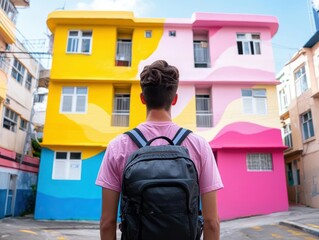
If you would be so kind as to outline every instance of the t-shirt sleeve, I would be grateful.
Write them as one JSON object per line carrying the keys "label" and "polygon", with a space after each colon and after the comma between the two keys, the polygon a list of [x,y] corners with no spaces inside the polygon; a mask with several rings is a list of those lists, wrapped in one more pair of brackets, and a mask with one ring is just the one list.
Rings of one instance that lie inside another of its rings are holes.
{"label": "t-shirt sleeve", "polygon": [[220,175],[214,156],[211,148],[205,140],[201,148],[202,157],[202,161],[200,175],[199,177],[200,189],[201,194],[217,190],[223,188],[223,184]]}
{"label": "t-shirt sleeve", "polygon": [[111,143],[110,143],[106,150],[105,154],[103,158],[97,178],[95,183],[99,186],[112,190],[119,192],[121,192],[121,176],[118,164],[119,164],[118,158],[117,160],[116,158],[117,154],[115,153]]}

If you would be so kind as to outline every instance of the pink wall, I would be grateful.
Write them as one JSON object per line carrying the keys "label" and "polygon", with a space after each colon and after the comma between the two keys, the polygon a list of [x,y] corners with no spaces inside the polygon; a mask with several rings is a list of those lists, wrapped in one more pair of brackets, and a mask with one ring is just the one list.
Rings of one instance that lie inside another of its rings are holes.
{"label": "pink wall", "polygon": [[[218,192],[218,199],[219,213],[222,220],[238,218],[239,217],[250,216],[275,212],[286,211],[288,210],[288,202],[286,186],[284,162],[282,150],[276,151],[275,152],[255,149],[254,151],[248,149],[239,150],[223,149],[218,151],[217,156],[218,165],[222,178],[224,184],[224,188]],[[272,153],[273,159],[273,171],[265,172],[248,172],[246,168],[246,153],[255,153],[257,152],[264,153]]]}

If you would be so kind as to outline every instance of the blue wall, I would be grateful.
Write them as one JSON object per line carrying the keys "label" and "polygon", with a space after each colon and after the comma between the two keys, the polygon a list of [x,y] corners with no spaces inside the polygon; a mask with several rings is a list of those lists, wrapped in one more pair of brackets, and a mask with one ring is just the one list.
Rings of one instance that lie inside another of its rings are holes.
{"label": "blue wall", "polygon": [[81,180],[52,180],[52,173],[54,156],[54,152],[49,149],[45,148],[42,149],[39,174],[38,179],[38,183],[35,214],[35,219],[47,219],[66,220],[70,219],[75,220],[99,220],[101,211],[101,187],[95,185],[95,181],[99,170],[102,159],[104,155],[104,151],[88,159],[82,160],[82,167]]}
{"label": "blue wall", "polygon": [[0,189],[0,219],[4,217],[5,208],[5,204],[6,200],[7,189]]}

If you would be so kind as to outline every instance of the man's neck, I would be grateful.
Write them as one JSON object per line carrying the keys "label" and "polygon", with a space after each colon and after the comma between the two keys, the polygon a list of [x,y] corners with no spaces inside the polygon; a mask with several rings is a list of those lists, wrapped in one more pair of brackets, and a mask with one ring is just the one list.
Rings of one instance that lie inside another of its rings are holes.
{"label": "man's neck", "polygon": [[165,109],[151,109],[153,110],[148,111],[147,116],[147,121],[156,121],[160,122],[167,121],[172,121],[171,116],[171,115],[170,111],[166,111]]}

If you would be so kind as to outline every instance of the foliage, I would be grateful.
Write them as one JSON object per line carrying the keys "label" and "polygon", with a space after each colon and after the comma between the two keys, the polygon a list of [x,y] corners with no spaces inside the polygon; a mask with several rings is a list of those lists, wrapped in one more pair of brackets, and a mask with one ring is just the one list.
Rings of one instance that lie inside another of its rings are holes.
{"label": "foliage", "polygon": [[[39,143],[34,139],[32,139],[32,143],[33,155],[34,157],[38,157],[40,158],[42,148],[41,147]],[[40,142],[42,142],[42,138],[41,138],[37,140]]]}

